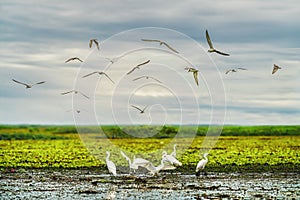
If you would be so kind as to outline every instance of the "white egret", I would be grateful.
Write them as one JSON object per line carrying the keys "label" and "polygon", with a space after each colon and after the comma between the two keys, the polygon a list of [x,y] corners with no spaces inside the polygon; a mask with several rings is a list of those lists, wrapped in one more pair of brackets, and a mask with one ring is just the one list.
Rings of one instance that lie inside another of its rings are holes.
{"label": "white egret", "polygon": [[163,151],[163,155],[162,159],[164,162],[168,162],[173,165],[178,166],[182,166],[182,163],[176,159],[176,158],[171,155],[168,155],[166,151]]}
{"label": "white egret", "polygon": [[206,176],[206,172],[204,170],[206,163],[207,165],[208,160],[207,156],[210,154],[206,153],[205,153],[203,157],[205,158],[201,160],[200,160],[197,165],[196,168],[196,176],[199,176],[200,175],[200,171],[203,170]]}
{"label": "white egret", "polygon": [[139,167],[143,167],[149,164],[150,162],[151,164],[151,162],[145,159],[139,158],[135,158],[135,155],[132,162],[131,159],[122,151],[121,150],[121,155],[128,161],[130,169],[134,170],[134,173]]}
{"label": "white egret", "polygon": [[176,157],[176,148],[177,144],[174,144],[173,147],[173,151],[170,155],[174,157],[175,159]]}
{"label": "white egret", "polygon": [[115,177],[117,175],[116,171],[116,167],[114,163],[113,162],[109,160],[110,154],[111,153],[107,151],[106,153],[107,155],[106,160],[106,164],[109,171],[109,173],[113,174]]}

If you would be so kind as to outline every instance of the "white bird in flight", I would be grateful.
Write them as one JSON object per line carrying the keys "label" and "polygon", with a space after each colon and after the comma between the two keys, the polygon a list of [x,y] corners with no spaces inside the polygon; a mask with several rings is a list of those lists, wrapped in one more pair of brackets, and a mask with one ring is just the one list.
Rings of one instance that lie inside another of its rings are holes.
{"label": "white bird in flight", "polygon": [[105,75],[113,84],[114,82],[105,72],[99,71],[95,71],[93,72],[88,74],[81,77],[84,78],[90,76],[94,74]]}
{"label": "white bird in flight", "polygon": [[279,69],[283,69],[282,68],[275,64],[274,64],[272,72],[272,74],[276,73]]}
{"label": "white bird in flight", "polygon": [[194,68],[190,67],[187,67],[184,69],[189,71],[187,72],[192,72],[194,77],[195,83],[196,81],[197,86],[199,86],[198,79],[198,70]]}
{"label": "white bird in flight", "polygon": [[106,159],[106,163],[109,173],[113,174],[115,177],[117,175],[116,171],[116,167],[114,163],[113,162],[109,160],[110,154],[110,152],[106,151],[107,156]]}
{"label": "white bird in flight", "polygon": [[80,94],[88,99],[89,99],[89,97],[83,93],[79,91],[75,90],[71,90],[69,91],[60,93],[62,94],[60,95],[65,95],[70,93],[79,94]]}
{"label": "white bird in flight", "polygon": [[46,82],[44,81],[38,82],[33,84],[29,84],[18,81],[14,79],[12,79],[13,81],[19,84],[21,84],[25,86],[27,90],[28,89],[31,88],[35,85],[42,84]]}
{"label": "white bird in flight", "polygon": [[68,63],[68,62],[77,60],[81,62],[82,62],[84,61],[77,57],[73,57],[68,59],[64,62],[67,63]]}
{"label": "white bird in flight", "polygon": [[224,56],[229,56],[231,55],[217,50],[214,48],[209,35],[207,29],[206,31],[206,37],[208,44],[210,48],[210,49],[207,51],[211,53],[214,52]]}
{"label": "white bird in flight", "polygon": [[131,74],[134,70],[139,69],[140,69],[140,66],[147,64],[151,61],[149,60],[146,61],[137,65],[128,72],[127,71],[127,75]]}
{"label": "white bird in flight", "polygon": [[99,41],[98,43],[97,39],[90,39],[89,44],[90,49],[91,48],[93,44],[94,42],[96,46],[99,51]]}
{"label": "white bird in flight", "polygon": [[141,115],[142,114],[144,113],[146,108],[148,107],[146,106],[145,105],[144,109],[142,109],[136,106],[132,105],[130,105],[134,108],[135,108],[140,111]]}
{"label": "white bird in flight", "polygon": [[[204,170],[206,163],[207,165],[208,160],[207,156],[210,154],[206,153],[205,153],[203,157],[205,158],[201,160],[200,160],[197,165],[196,168],[196,176],[199,176],[200,175],[200,171],[203,170]],[[204,173],[206,174],[205,170]]]}
{"label": "white bird in flight", "polygon": [[157,42],[161,45],[159,46],[164,45],[172,51],[176,53],[180,53],[177,51],[165,42],[160,40],[154,39],[141,39],[142,41],[149,42]]}
{"label": "white bird in flight", "polygon": [[139,80],[143,78],[148,79],[152,79],[160,83],[163,83],[161,81],[151,76],[142,76],[138,77],[132,80],[134,81]]}
{"label": "white bird in flight", "polygon": [[225,72],[225,74],[227,74],[231,72],[237,72],[239,70],[248,70],[245,68],[239,68],[241,67],[234,69],[230,69]]}

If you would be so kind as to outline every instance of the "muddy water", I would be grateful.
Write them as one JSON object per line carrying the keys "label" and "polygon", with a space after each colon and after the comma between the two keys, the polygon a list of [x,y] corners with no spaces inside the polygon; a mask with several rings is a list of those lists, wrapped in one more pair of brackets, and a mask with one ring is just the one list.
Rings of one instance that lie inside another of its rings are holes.
{"label": "muddy water", "polygon": [[106,199],[251,199],[255,198],[260,199],[300,199],[300,175],[293,173],[262,173],[240,174],[210,173],[206,176],[195,177],[194,175],[189,175],[177,173],[162,173],[158,176],[153,177],[146,175],[133,176],[128,174],[123,174],[116,177],[110,177],[105,171],[93,170],[18,170],[15,172],[1,172],[0,183],[0,200],[11,199]]}

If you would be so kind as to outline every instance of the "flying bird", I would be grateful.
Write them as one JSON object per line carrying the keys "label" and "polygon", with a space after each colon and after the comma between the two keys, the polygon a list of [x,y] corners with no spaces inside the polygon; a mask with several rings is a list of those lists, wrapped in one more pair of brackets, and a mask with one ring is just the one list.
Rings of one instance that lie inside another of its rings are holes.
{"label": "flying bird", "polygon": [[[196,168],[196,176],[199,176],[200,175],[200,171],[203,170],[204,170],[206,163],[207,165],[208,160],[207,156],[210,154],[206,153],[205,153],[203,157],[205,158],[201,160],[200,160],[197,165]],[[204,173],[206,174],[205,170]]]}
{"label": "flying bird", "polygon": [[147,64],[151,61],[149,60],[146,61],[137,65],[128,72],[127,71],[127,75],[131,74],[134,70],[139,69],[140,69],[140,66]]}
{"label": "flying bird", "polygon": [[27,90],[28,89],[31,88],[35,85],[42,84],[46,82],[44,81],[38,82],[33,84],[29,84],[18,81],[14,79],[12,79],[13,81],[19,84],[21,84],[25,86]]}
{"label": "flying bird", "polygon": [[224,56],[229,56],[231,55],[217,50],[214,48],[209,35],[207,29],[206,31],[206,37],[208,44],[210,48],[210,49],[207,51],[211,53],[214,52]]}
{"label": "flying bird", "polygon": [[107,155],[106,159],[106,163],[109,173],[113,174],[115,177],[117,175],[116,171],[116,167],[114,163],[113,162],[109,160],[110,154],[111,153],[107,151],[106,153]]}
{"label": "flying bird", "polygon": [[144,78],[148,79],[152,79],[160,83],[163,83],[161,81],[153,77],[149,76],[142,76],[138,77],[132,80],[134,81]]}
{"label": "flying bird", "polygon": [[272,74],[275,74],[279,69],[283,69],[282,68],[275,64],[274,64],[272,72]]}
{"label": "flying bird", "polygon": [[142,115],[147,107],[146,105],[144,108],[145,109],[140,109],[139,107],[132,105],[130,105],[134,108],[135,108],[140,111],[140,112]]}
{"label": "flying bird", "polygon": [[80,94],[88,99],[89,99],[89,97],[83,93],[79,91],[75,90],[71,90],[69,91],[60,93],[62,94],[60,95],[65,95],[70,93],[79,94]]}
{"label": "flying bird", "polygon": [[83,62],[80,58],[76,57],[73,57],[68,59],[64,62],[67,63],[71,61],[76,60],[77,60],[81,62]]}
{"label": "flying bird", "polygon": [[180,53],[177,51],[165,42],[160,40],[152,39],[141,39],[142,41],[149,42],[157,42],[161,45],[159,46],[164,45],[172,51],[176,53]]}
{"label": "flying bird", "polygon": [[113,84],[114,82],[105,72],[99,71],[95,71],[93,72],[88,74],[81,77],[84,78],[90,76],[94,74],[105,75]]}
{"label": "flying bird", "polygon": [[225,74],[227,74],[231,72],[237,72],[239,70],[248,70],[245,68],[238,68],[234,69],[230,69],[225,72]]}
{"label": "flying bird", "polygon": [[199,84],[198,81],[198,70],[194,68],[190,67],[187,67],[184,69],[189,71],[187,72],[192,72],[196,83],[198,87]]}
{"label": "flying bird", "polygon": [[99,41],[98,43],[97,39],[90,39],[89,44],[90,49],[91,48],[93,44],[94,42],[96,46],[99,51]]}

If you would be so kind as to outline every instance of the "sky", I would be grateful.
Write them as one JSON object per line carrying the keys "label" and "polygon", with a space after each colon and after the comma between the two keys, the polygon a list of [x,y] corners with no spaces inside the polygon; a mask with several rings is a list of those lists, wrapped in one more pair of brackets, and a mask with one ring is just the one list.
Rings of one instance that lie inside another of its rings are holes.
{"label": "sky", "polygon": [[[300,95],[299,91],[300,61],[300,25],[299,21],[300,5],[297,0],[282,1],[278,0],[269,1],[249,0],[242,1],[234,0],[225,1],[217,0],[192,0],[182,1],[176,0],[156,1],[134,0],[88,1],[26,0],[2,0],[0,4],[0,24],[1,28],[0,41],[0,124],[7,124],[229,124],[252,125],[268,124],[273,125],[300,124]],[[229,57],[207,52],[208,46],[204,35],[207,28],[215,48],[230,54]],[[174,53],[165,46],[154,42],[142,42],[142,39],[159,39],[165,41],[180,53]],[[15,83],[12,79],[28,83],[46,81],[46,83],[27,89],[22,85]],[[186,72],[185,67],[192,67],[198,70],[199,87],[195,83],[192,72]],[[85,78],[81,77],[94,71],[102,71],[108,74],[112,82],[104,76],[92,75]],[[94,47],[88,48],[89,41],[94,37],[100,42],[100,50]],[[148,60],[151,61],[129,75],[125,74],[135,66]],[[88,99],[79,93],[63,95],[60,93],[76,89],[90,98]],[[71,57],[80,57],[84,62],[64,62]],[[247,68],[234,73],[225,74],[226,71],[238,67]],[[142,115],[130,105],[146,108]],[[150,76],[160,80],[148,79],[132,80],[141,76]],[[283,67],[272,75],[273,64]],[[108,59],[115,59],[113,65]]]}

